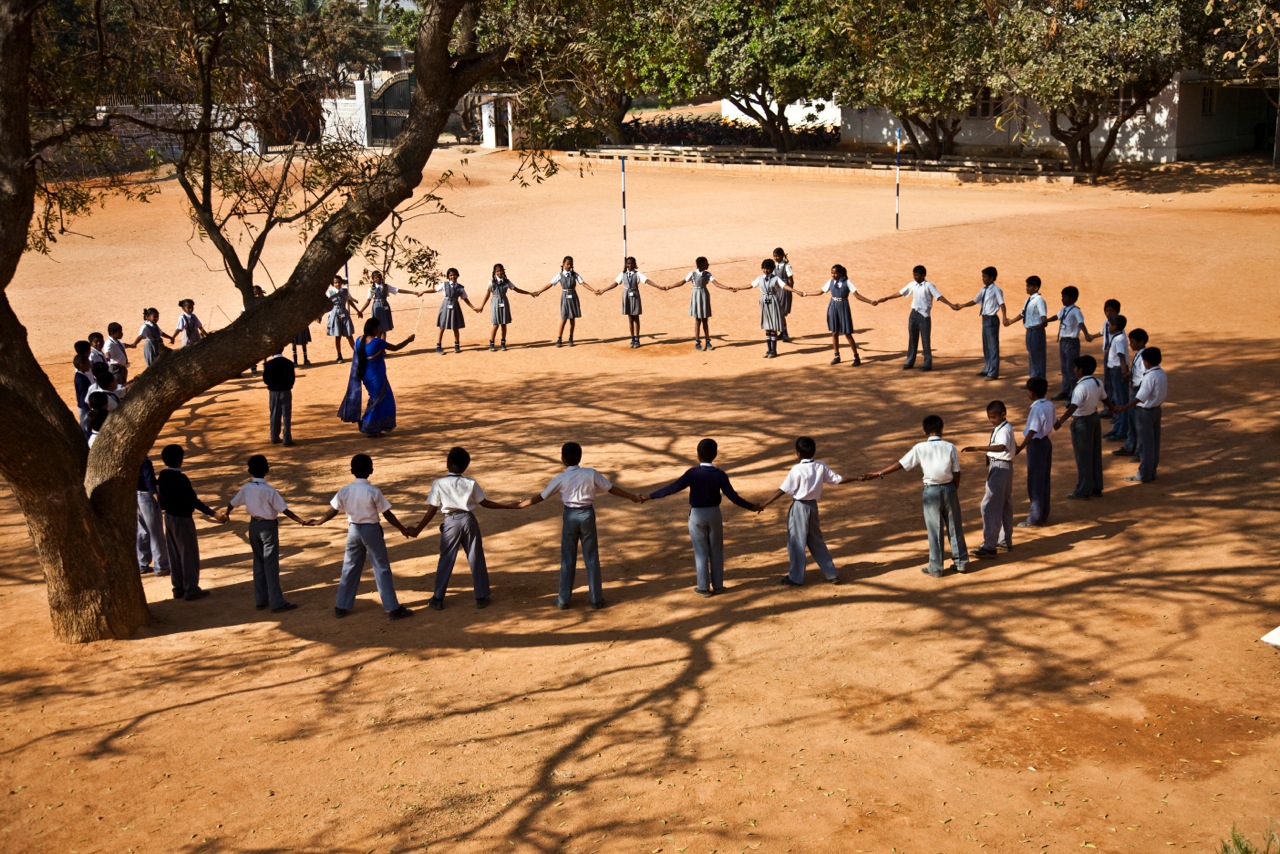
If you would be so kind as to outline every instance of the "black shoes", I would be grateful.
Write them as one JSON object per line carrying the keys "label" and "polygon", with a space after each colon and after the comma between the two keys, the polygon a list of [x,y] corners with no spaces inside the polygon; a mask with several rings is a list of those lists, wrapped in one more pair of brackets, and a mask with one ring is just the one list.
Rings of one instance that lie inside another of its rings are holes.
{"label": "black shoes", "polygon": [[402,605],[395,610],[388,612],[388,620],[400,620],[411,616],[413,612],[409,609]]}
{"label": "black shoes", "polygon": [[270,609],[272,613],[281,613],[293,610],[299,607],[297,604],[292,602],[286,602],[278,607]]}
{"label": "black shoes", "polygon": [[476,599],[476,609],[480,610],[484,609],[488,607],[491,601],[490,597],[486,596],[481,598]]}
{"label": "black shoes", "polygon": [[346,609],[339,607],[335,607],[334,610],[335,617],[339,618],[343,618],[347,616],[351,613],[351,609]]}
{"label": "black shoes", "polygon": [[439,611],[443,610],[444,606],[443,599],[433,597],[428,601],[428,606],[433,610]]}
{"label": "black shoes", "polygon": [[804,584],[793,581],[789,576],[784,576],[779,579],[779,583],[784,586],[793,587],[800,587]]}
{"label": "black shoes", "polygon": [[182,598],[187,601],[193,601],[205,598],[209,596],[210,592],[207,590],[197,588],[196,590],[185,594]]}

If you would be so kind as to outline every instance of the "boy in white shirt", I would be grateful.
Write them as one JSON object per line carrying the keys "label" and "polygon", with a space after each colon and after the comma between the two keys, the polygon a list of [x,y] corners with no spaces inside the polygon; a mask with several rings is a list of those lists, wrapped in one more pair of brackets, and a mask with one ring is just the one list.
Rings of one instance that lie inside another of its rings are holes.
{"label": "boy in white shirt", "polygon": [[440,552],[433,595],[428,604],[434,610],[442,610],[445,596],[460,548],[465,549],[473,577],[473,586],[477,609],[484,609],[490,602],[490,588],[481,532],[473,511],[478,506],[494,509],[518,510],[517,504],[505,504],[489,500],[484,491],[474,479],[463,476],[470,463],[469,453],[462,447],[453,447],[447,454],[446,464],[449,474],[432,482],[427,500],[430,507],[419,524],[407,532],[412,537],[418,536],[439,511],[444,514],[441,526]]}
{"label": "boy in white shirt", "polygon": [[958,454],[954,445],[942,439],[944,421],[939,415],[933,414],[924,417],[922,425],[928,439],[915,445],[903,458],[886,469],[865,474],[862,481],[882,478],[897,471],[920,467],[923,475],[923,509],[929,544],[929,565],[920,571],[937,579],[944,575],[942,561],[945,547],[944,535],[949,538],[954,562],[950,569],[963,573],[968,571],[969,557],[963,533],[958,496],[961,474]]}
{"label": "boy in white shirt", "polygon": [[351,472],[355,480],[337,492],[324,516],[310,521],[308,525],[322,525],[340,512],[347,515],[348,531],[343,564],[335,607],[335,616],[341,618],[350,614],[353,608],[366,556],[370,557],[373,565],[375,584],[388,619],[397,620],[410,616],[413,612],[398,602],[379,515],[406,536],[411,536],[392,511],[390,503],[379,489],[367,480],[374,470],[371,458],[364,454],[356,454],[351,461]]}
{"label": "boy in white shirt", "polygon": [[1160,454],[1161,430],[1161,408],[1168,395],[1167,375],[1161,366],[1162,354],[1158,347],[1147,347],[1142,350],[1141,360],[1144,364],[1143,378],[1133,398],[1123,409],[1135,409],[1134,431],[1137,436],[1137,444],[1140,464],[1137,474],[1127,477],[1125,481],[1146,483],[1155,480]]}
{"label": "boy in white shirt", "polygon": [[996,556],[998,546],[1003,546],[1008,552],[1012,547],[1013,510],[1012,491],[1012,466],[1016,443],[1012,426],[1006,421],[1007,409],[1002,401],[997,400],[987,404],[986,415],[994,428],[987,445],[964,447],[962,452],[984,452],[986,456],[987,473],[985,490],[980,509],[983,525],[983,544],[974,554],[984,557]]}
{"label": "boy in white shirt", "polygon": [[[1104,378],[1109,378],[1108,394],[1113,405],[1119,408],[1128,402],[1130,395],[1130,359],[1127,335],[1125,331],[1128,319],[1122,314],[1114,314],[1108,321],[1109,342],[1107,346]],[[1129,419],[1122,409],[1118,409],[1118,413],[1114,419],[1112,429],[1102,438],[1109,441],[1127,442],[1129,430]]]}
{"label": "boy in white shirt", "polygon": [[1080,337],[1082,333],[1087,341],[1092,341],[1096,336],[1090,335],[1085,324],[1081,309],[1076,304],[1079,297],[1079,290],[1073,286],[1068,286],[1062,289],[1061,295],[1063,306],[1056,316],[1047,319],[1045,323],[1060,322],[1058,338],[1060,367],[1062,378],[1061,392],[1053,399],[1058,400],[1069,400],[1076,382],[1075,364],[1080,355]]}
{"label": "boy in white shirt", "polygon": [[958,307],[943,296],[934,284],[926,279],[927,271],[923,265],[918,265],[913,268],[913,281],[907,283],[898,293],[875,300],[873,304],[877,305],[901,297],[910,297],[911,303],[908,324],[909,339],[906,359],[903,370],[914,368],[918,344],[923,346],[923,361],[922,370],[927,371],[932,370],[931,331],[931,313],[932,303],[935,299],[953,308]]}
{"label": "boy in white shirt", "polygon": [[1047,523],[1051,503],[1052,433],[1054,429],[1056,411],[1053,402],[1047,399],[1048,383],[1044,377],[1032,377],[1026,384],[1028,395],[1032,402],[1028,412],[1022,441],[1017,448],[1017,454],[1026,451],[1027,488],[1029,500],[1029,512],[1026,520],[1018,523],[1017,527],[1038,527]]}
{"label": "boy in white shirt", "polygon": [[118,384],[122,387],[127,386],[129,360],[127,355],[126,348],[132,346],[121,341],[123,334],[122,326],[118,323],[112,321],[107,328],[108,332],[103,351],[106,358],[106,362]]}
{"label": "boy in white shirt", "polygon": [[1046,348],[1047,304],[1039,292],[1042,284],[1040,277],[1032,275],[1026,279],[1026,289],[1027,297],[1023,309],[1017,317],[1005,321],[1006,326],[1020,320],[1024,323],[1026,349],[1028,354],[1028,363],[1029,377],[1046,377]]}
{"label": "boy in white shirt", "polygon": [[[1129,350],[1131,351],[1129,377],[1129,398],[1130,402],[1141,385],[1146,369],[1142,356],[1149,342],[1149,335],[1143,328],[1136,328],[1128,333]],[[1128,435],[1121,448],[1111,451],[1114,455],[1131,457],[1133,462],[1139,461],[1137,445],[1138,437],[1135,414],[1128,413]]]}
{"label": "boy in white shirt", "polygon": [[1062,415],[1055,423],[1055,431],[1070,418],[1072,444],[1078,476],[1076,487],[1067,497],[1073,500],[1087,500],[1103,495],[1102,446],[1101,418],[1098,407],[1105,404],[1108,410],[1112,409],[1102,382],[1094,376],[1097,366],[1096,358],[1086,355],[1076,359],[1076,383],[1070,400]]}
{"label": "boy in white shirt", "polygon": [[233,509],[243,506],[250,517],[248,537],[253,557],[253,577],[256,608],[260,610],[270,607],[272,614],[294,610],[298,605],[285,600],[279,581],[279,553],[278,518],[280,514],[302,525],[308,524],[290,510],[280,493],[264,480],[270,469],[267,458],[262,455],[253,455],[248,459],[247,466],[251,479],[243,485],[217,517],[221,520],[226,521]]}
{"label": "boy in white shirt", "polygon": [[587,572],[589,600],[594,609],[607,607],[603,597],[594,501],[596,496],[607,492],[641,504],[644,498],[611,483],[596,470],[579,466],[583,450],[578,443],[570,442],[562,446],[561,459],[567,470],[555,476],[543,491],[517,504],[516,510],[532,506],[558,493],[564,505],[562,520],[561,558],[558,595],[555,601],[556,608],[568,609],[574,585],[578,546],[581,541],[584,564]]}
{"label": "boy in white shirt", "polygon": [[789,562],[789,574],[780,578],[780,584],[793,588],[804,584],[806,547],[812,555],[829,583],[839,583],[839,577],[830,552],[825,543],[821,529],[817,503],[825,485],[843,483],[843,478],[823,462],[815,459],[816,443],[811,437],[801,436],[795,442],[795,454],[800,461],[793,466],[777,491],[760,506],[761,511],[783,495],[790,495],[793,500],[788,513],[788,533],[787,546]]}
{"label": "boy in white shirt", "polygon": [[1007,312],[1002,290],[996,283],[998,272],[995,267],[989,266],[981,271],[983,286],[973,300],[952,307],[957,311],[971,305],[980,306],[984,363],[983,369],[978,375],[990,380],[999,379],[999,333],[1002,319],[1004,325],[1008,325]]}

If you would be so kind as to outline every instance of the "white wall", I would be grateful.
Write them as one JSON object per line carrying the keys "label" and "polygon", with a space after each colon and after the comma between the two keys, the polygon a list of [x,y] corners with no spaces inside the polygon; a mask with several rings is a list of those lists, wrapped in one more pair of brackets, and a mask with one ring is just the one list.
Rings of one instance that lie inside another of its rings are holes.
{"label": "white wall", "polygon": [[[814,124],[827,125],[839,125],[841,121],[842,109],[831,101],[817,101],[811,106],[796,104],[789,105],[786,109],[785,114],[791,126]],[[726,118],[749,122],[755,122],[752,118],[741,112],[729,100],[721,100],[721,114]]]}
{"label": "white wall", "polygon": [[[1255,88],[1239,88],[1216,86],[1206,81],[1189,81],[1183,83],[1179,94],[1177,131],[1177,155],[1182,160],[1252,150],[1256,143],[1255,128],[1260,124],[1274,125],[1274,119],[1263,91]],[[1213,86],[1214,110],[1211,116],[1203,115],[1205,88]]]}
{"label": "white wall", "polygon": [[371,86],[368,81],[360,80],[354,83],[354,97],[350,99],[323,99],[321,103],[322,111],[322,134],[325,139],[333,141],[350,141],[365,147],[369,144],[371,124]]}

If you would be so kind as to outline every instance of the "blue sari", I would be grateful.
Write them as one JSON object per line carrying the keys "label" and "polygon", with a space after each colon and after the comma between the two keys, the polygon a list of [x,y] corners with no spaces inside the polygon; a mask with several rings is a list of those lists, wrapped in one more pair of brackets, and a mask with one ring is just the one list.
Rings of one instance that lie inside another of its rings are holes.
{"label": "blue sari", "polygon": [[[376,434],[393,429],[396,425],[396,406],[393,394],[387,378],[385,360],[386,342],[382,338],[359,338],[356,343],[357,351],[363,350],[365,356],[363,379],[359,375],[360,360],[356,357],[351,360],[351,372],[346,393],[337,414],[343,422],[354,423],[358,422],[360,431],[367,434]],[[368,392],[368,402],[361,415],[361,386]]]}

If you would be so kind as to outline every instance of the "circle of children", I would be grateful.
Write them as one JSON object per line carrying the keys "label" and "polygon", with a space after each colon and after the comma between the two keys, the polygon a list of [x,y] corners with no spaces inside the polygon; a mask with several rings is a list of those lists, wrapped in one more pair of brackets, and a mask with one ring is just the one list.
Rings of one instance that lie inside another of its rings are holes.
{"label": "circle of children", "polygon": [[[612,285],[596,291],[574,270],[572,257],[541,290],[520,290],[497,264],[481,305],[473,305],[453,268],[435,290],[442,294],[436,352],[443,353],[443,333],[453,330],[455,352],[460,351],[459,330],[465,327],[459,302],[479,312],[491,301],[489,350],[506,350],[511,292],[535,297],[556,286],[560,291],[560,327],[554,344],[574,346],[575,319],[582,317],[577,287],[601,294],[620,286],[633,348],[640,346],[641,284],[665,291],[690,284],[695,349],[711,351],[709,286],[731,291],[758,289],[767,358],[776,357],[778,339],[787,340],[791,295],[829,295],[827,321],[837,365],[842,335],[860,366],[849,303],[852,296],[873,306],[901,297],[910,301],[905,369],[913,369],[922,348],[922,371],[933,369],[930,335],[934,300],[958,311],[976,305],[980,309],[985,380],[999,377],[999,327],[1023,324],[1030,377],[1024,385],[1031,404],[1019,439],[1000,400],[985,410],[992,427],[988,444],[961,449],[986,455],[987,477],[981,506],[982,545],[974,554],[990,558],[1013,547],[1012,467],[1016,456],[1025,452],[1029,513],[1016,527],[1040,527],[1049,521],[1053,433],[1068,422],[1078,479],[1067,499],[1085,501],[1101,495],[1103,439],[1121,443],[1113,452],[1140,464],[1131,482],[1155,481],[1160,452],[1161,409],[1168,391],[1160,353],[1143,329],[1130,329],[1117,300],[1105,301],[1106,329],[1089,333],[1073,286],[1061,289],[1062,309],[1050,317],[1036,275],[1026,279],[1026,299],[1018,315],[1010,319],[995,267],[982,270],[982,287],[971,301],[955,304],[942,295],[919,265],[902,290],[873,301],[857,291],[840,264],[817,292],[798,290],[785,251],[777,248],[750,286],[735,287],[716,281],[703,257],[683,280],[666,286],[650,281],[630,257]],[[581,464],[582,448],[574,442],[562,446],[564,469],[538,494],[515,503],[494,502],[466,472],[471,458],[463,447],[448,451],[446,476],[431,483],[426,514],[416,526],[402,524],[381,491],[369,481],[374,469],[370,456],[358,454],[351,459],[352,482],[338,491],[324,516],[306,521],[289,510],[280,494],[265,481],[269,461],[260,454],[248,459],[249,481],[218,511],[199,500],[182,468],[184,452],[178,444],[163,448],[161,472],[145,459],[138,479],[137,554],[140,571],[171,579],[174,599],[196,600],[209,595],[199,584],[199,554],[193,517],[195,510],[225,525],[233,508],[248,512],[256,607],[277,612],[292,610],[279,584],[278,516],[306,525],[321,525],[343,512],[349,527],[335,608],[337,618],[351,614],[367,556],[383,609],[392,620],[412,614],[396,597],[381,519],[412,539],[441,513],[440,555],[430,608],[441,610],[458,551],[464,550],[471,568],[477,609],[490,603],[490,587],[476,507],[517,511],[559,494],[564,509],[557,608],[570,607],[579,545],[582,549],[591,606],[605,607],[594,507],[596,497],[606,492],[640,503],[688,490],[697,593],[709,597],[725,590],[721,498],[758,513],[785,494],[792,498],[787,525],[788,574],[779,579],[784,586],[803,586],[807,549],[829,582],[840,581],[821,532],[817,503],[825,486],[844,480],[817,458],[814,439],[801,436],[794,444],[798,460],[771,498],[752,504],[735,491],[727,474],[714,466],[718,445],[708,438],[697,444],[697,464],[671,483],[647,494],[632,493]],[[393,293],[422,293],[390,285],[374,270],[366,302],[358,306],[340,276],[326,293],[333,306],[326,326],[342,362],[341,340],[353,347],[352,376],[340,416],[374,436],[395,426],[394,404],[383,365],[384,352],[408,345],[387,345],[384,335],[394,328],[388,298]],[[148,366],[179,336],[188,347],[206,334],[190,300],[184,300],[174,335],[161,331],[157,309],[147,308],[136,340],[125,344],[118,322],[76,344],[76,399],[89,443],[128,389],[128,349],[142,344]],[[895,463],[858,479],[876,480],[901,470],[921,469],[930,561],[921,571],[933,577],[970,570],[958,499],[961,471],[957,448],[943,438],[943,418],[933,414],[923,419],[924,438]],[[308,365],[306,329],[294,341],[293,362],[278,355],[264,362],[264,379],[270,391],[271,442],[291,445],[290,408],[298,345]],[[1055,322],[1061,375],[1060,393],[1048,399],[1046,331]],[[1096,377],[1097,360],[1080,352],[1082,339],[1104,338],[1104,379]],[[360,316],[371,306],[373,314],[356,342],[350,310]],[[1101,408],[1108,409],[1114,426],[1103,436]],[[369,390],[369,407],[359,414],[360,385]],[[954,562],[944,569],[946,541]],[[1066,403],[1059,415],[1053,400]]]}

